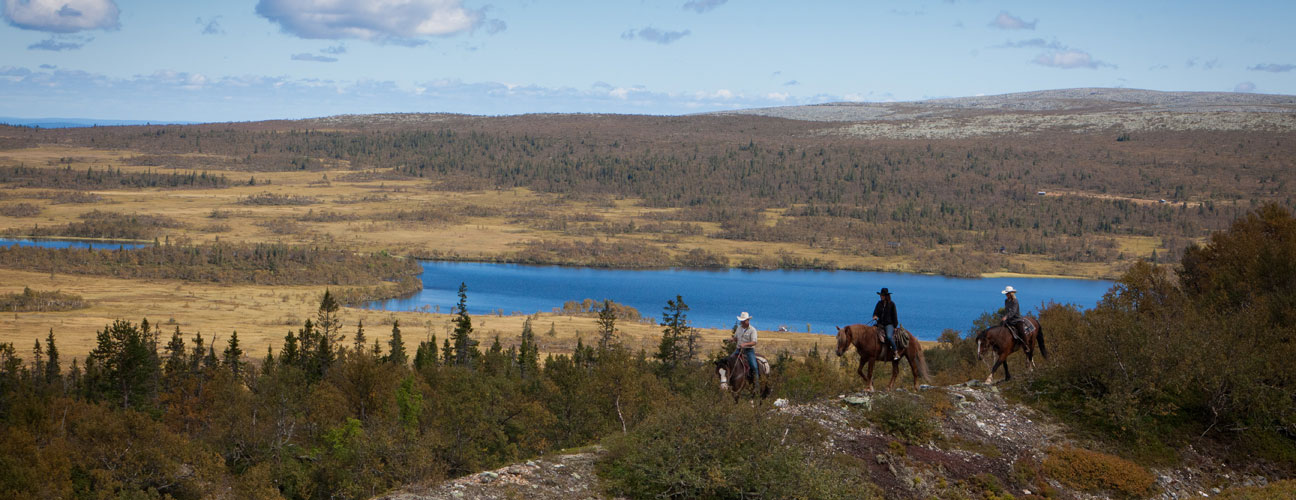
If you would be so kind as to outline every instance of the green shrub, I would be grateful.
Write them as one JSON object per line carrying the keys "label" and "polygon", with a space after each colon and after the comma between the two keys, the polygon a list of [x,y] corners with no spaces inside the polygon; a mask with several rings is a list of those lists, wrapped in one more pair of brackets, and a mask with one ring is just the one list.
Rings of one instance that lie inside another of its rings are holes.
{"label": "green shrub", "polygon": [[714,499],[739,498],[877,498],[870,484],[859,472],[862,468],[848,457],[825,454],[821,429],[764,407],[754,407],[746,403],[732,404],[727,399],[718,401],[712,396],[700,396],[675,407],[659,410],[629,433],[612,437],[605,442],[609,452],[598,464],[598,471],[609,493],[634,498],[691,498]]}
{"label": "green shrub", "polygon": [[1121,497],[1142,498],[1151,494],[1155,485],[1155,477],[1146,468],[1124,459],[1103,453],[1072,447],[1050,449],[1042,465],[1045,475],[1073,488],[1091,492],[1107,492]]}
{"label": "green shrub", "polygon": [[934,437],[938,431],[937,425],[931,417],[928,408],[905,394],[883,394],[875,397],[872,406],[867,415],[869,420],[891,435],[911,441],[925,441]]}

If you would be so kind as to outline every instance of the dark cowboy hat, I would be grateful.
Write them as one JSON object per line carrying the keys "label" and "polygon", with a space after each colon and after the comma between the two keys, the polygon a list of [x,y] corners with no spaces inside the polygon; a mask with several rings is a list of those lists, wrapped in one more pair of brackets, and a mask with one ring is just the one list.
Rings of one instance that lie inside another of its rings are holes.
{"label": "dark cowboy hat", "polygon": [[890,296],[891,295],[888,289],[889,288],[884,287],[880,289],[882,290],[876,293],[880,295]]}

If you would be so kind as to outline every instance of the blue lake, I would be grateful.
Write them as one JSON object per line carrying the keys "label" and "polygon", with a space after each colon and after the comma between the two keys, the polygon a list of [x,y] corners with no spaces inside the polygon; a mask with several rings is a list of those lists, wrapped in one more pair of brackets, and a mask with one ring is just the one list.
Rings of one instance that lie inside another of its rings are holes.
{"label": "blue lake", "polygon": [[659,320],[665,303],[679,294],[689,307],[688,316],[693,327],[730,328],[738,312],[749,311],[754,327],[766,332],[784,326],[793,331],[835,334],[835,326],[869,321],[880,287],[891,289],[902,324],[922,340],[935,340],[944,328],[966,332],[982,313],[1002,308],[1003,296],[998,292],[1009,284],[1018,290],[1024,313],[1051,301],[1090,309],[1112,285],[1111,281],[1043,278],[985,278],[971,279],[912,274],[844,271],[753,270],[615,270],[551,266],[423,261],[423,290],[412,297],[369,303],[368,308],[387,310],[438,310],[447,314],[457,302],[458,284],[466,283],[469,314],[551,312],[568,300],[607,299],[637,308],[642,315]]}
{"label": "blue lake", "polygon": [[79,248],[115,250],[120,248],[133,249],[149,246],[148,243],[96,240],[52,239],[22,239],[0,238],[0,246],[34,246],[46,248]]}

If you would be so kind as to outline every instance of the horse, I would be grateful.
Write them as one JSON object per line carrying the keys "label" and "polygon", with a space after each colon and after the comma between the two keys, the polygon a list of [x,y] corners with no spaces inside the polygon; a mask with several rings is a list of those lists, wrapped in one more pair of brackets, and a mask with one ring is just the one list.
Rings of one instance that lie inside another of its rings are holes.
{"label": "horse", "polygon": [[[1016,340],[1007,326],[1001,324],[986,329],[977,334],[975,338],[977,343],[977,358],[984,361],[987,352],[993,353],[995,357],[994,363],[986,380],[987,385],[992,383],[994,371],[1002,364],[1005,375],[1004,381],[1011,380],[1011,376],[1006,360],[1009,355],[1023,347]],[[1028,345],[1034,346],[1037,342],[1039,351],[1046,359],[1048,358],[1042,326],[1034,317],[1023,318],[1034,327],[1033,331],[1025,335],[1024,342]],[[1035,364],[1033,360],[1034,348],[1027,353],[1028,366],[1033,371]]]}
{"label": "horse", "polygon": [[[879,341],[880,328],[874,326],[859,324],[853,324],[845,327],[837,327],[837,356],[842,357],[853,345],[860,356],[859,366],[857,372],[868,385],[867,391],[874,391],[873,382],[874,362],[879,361],[890,361],[893,366],[893,372],[887,389],[892,390],[899,373],[899,361],[893,361],[891,349],[883,341]],[[918,390],[919,378],[929,380],[928,371],[919,341],[906,330],[897,329],[895,333],[906,335],[909,343],[899,354],[909,362],[914,379],[914,389]],[[866,361],[868,366],[868,374],[863,373]]]}
{"label": "horse", "polygon": [[764,400],[772,391],[769,381],[770,371],[768,362],[764,357],[757,355],[757,362],[763,367],[759,381],[761,387],[757,388],[753,386],[749,377],[747,363],[739,356],[732,355],[719,359],[714,362],[715,369],[720,381],[721,390],[730,390],[736,402],[743,390],[750,388]]}

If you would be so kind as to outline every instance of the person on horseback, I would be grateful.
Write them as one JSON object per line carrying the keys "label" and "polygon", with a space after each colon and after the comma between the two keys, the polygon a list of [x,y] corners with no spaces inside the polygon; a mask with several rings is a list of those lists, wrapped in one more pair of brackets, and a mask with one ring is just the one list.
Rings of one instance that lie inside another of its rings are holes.
{"label": "person on horseback", "polygon": [[1025,328],[1025,324],[1026,320],[1021,315],[1018,301],[1016,297],[1016,290],[1010,285],[1000,292],[1005,296],[1004,310],[1005,312],[1001,320],[1012,332],[1015,338],[1022,343],[1024,352],[1030,353],[1031,349],[1025,338],[1026,333]]}
{"label": "person on horseback", "polygon": [[899,355],[898,351],[894,338],[894,334],[895,330],[898,325],[898,317],[895,304],[891,299],[891,295],[887,287],[883,287],[877,294],[881,297],[876,305],[873,314],[873,319],[876,323],[877,327],[884,329],[886,340],[889,347],[893,355],[893,361],[899,361]]}
{"label": "person on horseback", "polygon": [[750,323],[751,316],[744,310],[737,318],[739,323],[734,332],[734,339],[737,347],[732,356],[744,356],[747,362],[748,368],[748,372],[753,384],[759,387],[760,366],[758,365],[754,349],[757,342],[757,330]]}

